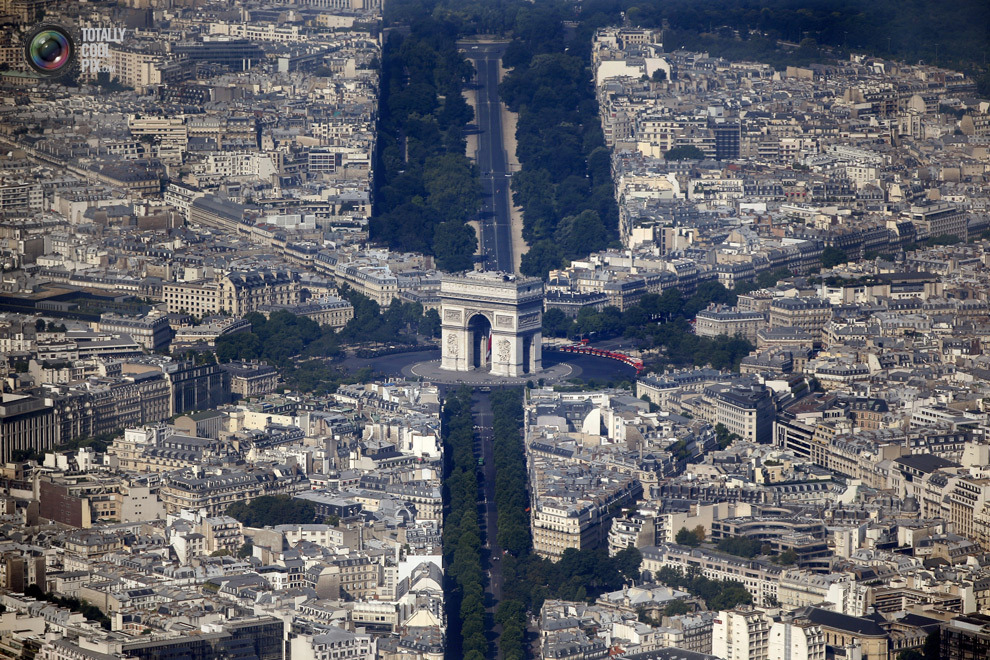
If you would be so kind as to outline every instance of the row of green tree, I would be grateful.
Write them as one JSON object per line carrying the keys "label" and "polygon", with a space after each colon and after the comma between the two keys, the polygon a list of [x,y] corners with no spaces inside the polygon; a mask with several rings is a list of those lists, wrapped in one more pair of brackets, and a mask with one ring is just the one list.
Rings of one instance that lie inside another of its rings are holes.
{"label": "row of green tree", "polygon": [[444,485],[445,509],[443,536],[444,563],[447,568],[445,578],[445,596],[449,623],[448,653],[469,660],[482,660],[489,655],[486,633],[483,576],[481,553],[481,534],[477,501],[479,483],[477,477],[470,389],[464,387],[445,400],[443,414],[443,430],[445,473]]}
{"label": "row of green tree", "polygon": [[472,77],[473,67],[456,48],[457,33],[452,25],[435,21],[426,12],[414,18],[408,35],[391,32],[383,52],[378,147],[378,161],[374,212],[370,227],[371,237],[394,248],[434,255],[439,269],[450,271],[470,269],[477,242],[475,231],[467,223],[481,206],[481,187],[477,169],[465,155],[464,128],[474,115],[462,94],[463,85]]}
{"label": "row of green tree", "polygon": [[[522,391],[518,389],[501,389],[491,394],[493,418],[493,449],[495,472],[495,495],[497,510],[497,545],[516,556],[523,556],[531,550],[531,544],[527,475],[521,429],[523,420]],[[517,600],[503,599],[496,613],[496,622],[503,626],[498,647],[503,660],[522,660],[526,657],[525,644],[526,617],[524,604]]]}
{"label": "row of green tree", "polygon": [[605,144],[598,115],[587,49],[566,40],[563,25],[572,10],[563,3],[539,3],[526,11],[520,10],[513,28],[514,39],[507,48],[502,63],[511,69],[500,86],[500,96],[511,110],[518,113],[516,132],[517,154],[522,169],[512,176],[513,201],[523,209],[523,236],[531,248],[522,256],[521,270],[526,275],[545,276],[549,270],[563,266],[566,262],[604,248],[617,239],[618,213],[612,185],[610,153]]}
{"label": "row of green tree", "polygon": [[66,332],[67,328],[64,323],[56,324],[52,321],[45,322],[44,319],[37,319],[35,324],[36,332],[47,332],[51,333],[56,332]]}
{"label": "row of green tree", "polygon": [[283,524],[311,524],[317,522],[317,514],[312,504],[304,500],[296,499],[286,495],[260,496],[248,502],[237,502],[229,506],[226,511],[226,515],[233,517],[246,526],[258,528]]}
{"label": "row of green tree", "polygon": [[495,496],[498,515],[497,523],[498,532],[497,545],[515,555],[521,555],[530,549],[527,476],[521,430],[523,416],[522,389],[512,388],[499,390],[491,394],[493,417],[493,449],[495,468]]}

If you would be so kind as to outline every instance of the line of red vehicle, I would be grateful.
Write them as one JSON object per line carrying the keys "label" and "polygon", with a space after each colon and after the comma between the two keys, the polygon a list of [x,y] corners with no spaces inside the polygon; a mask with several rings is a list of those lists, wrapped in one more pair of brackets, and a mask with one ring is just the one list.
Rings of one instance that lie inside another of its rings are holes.
{"label": "line of red vehicle", "polygon": [[615,351],[610,351],[603,349],[594,348],[586,345],[587,340],[583,340],[582,343],[566,346],[559,347],[556,349],[565,352],[592,355],[616,360],[629,365],[635,368],[638,374],[644,369],[643,360]]}

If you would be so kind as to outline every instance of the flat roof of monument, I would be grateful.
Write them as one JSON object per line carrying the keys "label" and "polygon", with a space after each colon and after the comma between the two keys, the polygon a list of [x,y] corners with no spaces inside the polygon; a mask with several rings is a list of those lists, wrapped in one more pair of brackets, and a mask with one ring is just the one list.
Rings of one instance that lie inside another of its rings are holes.
{"label": "flat roof of monument", "polygon": [[479,271],[456,275],[442,275],[439,295],[442,305],[452,299],[473,300],[479,297],[499,299],[505,298],[516,300],[540,300],[542,305],[544,286],[542,279],[519,276],[510,273],[487,271]]}
{"label": "flat roof of monument", "polygon": [[459,281],[468,280],[488,282],[524,282],[533,280],[537,280],[540,278],[532,278],[501,271],[468,271],[460,274],[442,274],[442,280],[449,281]]}

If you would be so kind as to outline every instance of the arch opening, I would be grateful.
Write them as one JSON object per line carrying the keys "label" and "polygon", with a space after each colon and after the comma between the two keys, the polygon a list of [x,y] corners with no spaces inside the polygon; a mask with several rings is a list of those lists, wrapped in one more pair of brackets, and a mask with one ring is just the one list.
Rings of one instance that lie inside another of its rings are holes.
{"label": "arch opening", "polygon": [[490,369],[491,365],[492,337],[492,326],[490,321],[484,314],[476,314],[469,320],[467,328],[470,335],[470,351],[469,364],[472,369]]}

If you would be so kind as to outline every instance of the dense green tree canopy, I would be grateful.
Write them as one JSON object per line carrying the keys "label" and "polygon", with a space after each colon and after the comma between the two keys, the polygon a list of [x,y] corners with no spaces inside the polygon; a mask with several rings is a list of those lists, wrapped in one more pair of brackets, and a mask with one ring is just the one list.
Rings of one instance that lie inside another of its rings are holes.
{"label": "dense green tree canopy", "polygon": [[847,253],[841,249],[829,246],[824,248],[821,259],[823,268],[831,268],[849,261]]}
{"label": "dense green tree canopy", "polygon": [[529,250],[522,255],[520,269],[523,274],[530,276],[544,276],[551,270],[559,269],[564,266],[564,254],[559,244],[549,239],[545,239],[532,244]]}
{"label": "dense green tree canopy", "polygon": [[451,624],[448,651],[460,657],[487,657],[488,653],[484,614],[483,575],[481,560],[481,536],[477,500],[479,486],[474,451],[474,436],[470,389],[462,388],[446,398],[444,403],[443,436],[445,451],[445,469],[444,490],[446,509],[443,531],[443,550],[447,567],[446,607]]}
{"label": "dense green tree canopy", "polygon": [[675,537],[675,542],[679,544],[694,547],[696,547],[700,545],[704,539],[703,535],[699,536],[696,530],[690,530],[684,527],[682,527],[677,533]]}
{"label": "dense green tree canopy", "polygon": [[312,504],[303,500],[299,500],[285,495],[259,497],[249,502],[238,502],[231,505],[226,509],[226,514],[236,519],[246,526],[251,527],[262,527],[283,524],[309,524],[317,521],[316,512]]}
{"label": "dense green tree canopy", "polygon": [[354,306],[354,317],[339,332],[328,326],[321,326],[310,319],[282,311],[273,312],[268,319],[256,312],[244,316],[252,325],[251,331],[221,336],[216,342],[216,354],[221,363],[237,360],[263,360],[275,366],[286,385],[291,389],[318,394],[333,393],[340,384],[358,382],[371,376],[366,369],[352,375],[333,365],[327,359],[341,356],[341,344],[416,344],[416,331],[428,337],[439,336],[439,316],[435,311],[426,314],[419,303],[403,303],[396,299],[384,310],[372,300],[346,287],[340,293]]}
{"label": "dense green tree canopy", "polygon": [[513,67],[500,86],[501,97],[512,110],[519,113],[516,132],[517,154],[523,169],[512,177],[513,202],[523,208],[523,236],[531,246],[522,258],[521,269],[524,274],[542,276],[571,260],[605,248],[617,237],[618,214],[613,193],[608,150],[604,149],[588,63],[581,53],[569,52],[563,39],[546,37],[561,34],[562,13],[559,7],[546,5],[517,14],[523,26],[506,54],[505,63]]}
{"label": "dense green tree canopy", "polygon": [[686,574],[681,570],[665,567],[652,577],[657,581],[672,587],[686,590],[690,593],[703,599],[709,610],[722,610],[753,602],[752,596],[741,582],[734,580],[712,580],[701,576],[699,571],[690,571]]}
{"label": "dense green tree canopy", "polygon": [[[370,231],[372,239],[396,249],[436,255],[438,267],[444,270],[463,270],[471,267],[476,240],[473,229],[467,224],[480,208],[481,190],[478,171],[465,155],[464,129],[474,116],[462,93],[463,84],[473,76],[473,68],[456,47],[457,30],[451,23],[436,21],[421,11],[409,13],[412,28],[406,36],[392,32],[383,52],[376,192]],[[398,7],[399,14],[404,15],[405,8]]]}
{"label": "dense green tree canopy", "polygon": [[761,553],[763,544],[758,540],[750,539],[741,537],[721,538],[716,545],[717,550],[742,557],[749,558],[755,557]]}
{"label": "dense green tree canopy", "polygon": [[705,158],[704,152],[697,147],[690,145],[686,145],[673,148],[664,153],[664,159],[669,161],[688,160],[701,160]]}
{"label": "dense green tree canopy", "polygon": [[472,257],[477,247],[477,238],[475,230],[471,226],[457,222],[442,222],[436,226],[434,233],[434,249],[437,267],[442,270],[452,272],[467,270],[471,268],[473,262]]}

